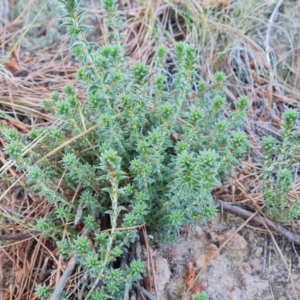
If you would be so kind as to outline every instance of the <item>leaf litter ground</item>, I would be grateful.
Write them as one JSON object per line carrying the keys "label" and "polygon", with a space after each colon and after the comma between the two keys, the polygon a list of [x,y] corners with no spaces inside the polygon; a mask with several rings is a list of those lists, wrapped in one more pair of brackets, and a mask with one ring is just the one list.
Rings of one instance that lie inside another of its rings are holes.
{"label": "leaf litter ground", "polygon": [[[208,5],[208,11],[222,14],[223,22],[241,1],[210,1],[188,2],[186,8],[180,0],[168,4],[162,1],[155,1],[141,5],[139,2],[122,0],[120,4],[122,14],[128,21],[124,34],[128,46],[127,53],[133,59],[144,59],[152,66],[155,46],[163,43],[171,48],[175,41],[186,39],[201,46],[199,71],[207,81],[213,73],[221,69],[230,75],[227,95],[229,103],[242,94],[250,95],[251,103],[248,122],[244,125],[253,146],[247,159],[241,168],[233,172],[230,181],[226,183],[224,201],[235,202],[255,208],[261,199],[255,161],[258,155],[261,137],[270,134],[276,138],[280,127],[280,116],[286,107],[300,108],[298,46],[296,39],[300,24],[297,17],[300,5],[292,1],[279,1],[258,3],[246,13],[258,19],[244,36],[242,29],[235,31],[233,26],[226,26],[217,17],[213,19],[210,14],[194,16],[215,29],[207,34],[219,34],[219,38],[200,44],[199,40],[206,37],[195,34],[196,26],[188,27],[186,15],[179,13],[185,9],[200,12],[203,5]],[[178,299],[190,286],[190,291],[205,290],[211,299],[298,299],[300,294],[300,247],[286,238],[269,231],[265,226],[245,221],[234,215],[220,212],[212,221],[205,225],[181,228],[178,242],[172,245],[164,246],[153,244],[147,252],[145,245],[138,246],[141,257],[147,261],[151,255],[155,271],[143,284],[151,289],[155,278],[158,299]],[[0,4],[4,17],[0,37],[3,65],[0,69],[1,91],[1,123],[14,127],[25,136],[33,126],[48,126],[56,121],[41,111],[41,100],[48,97],[52,91],[61,91],[66,84],[72,84],[78,88],[74,74],[76,66],[69,54],[68,43],[63,32],[57,29],[59,19],[52,5],[46,9],[50,15],[46,16],[45,7],[37,1],[31,0],[27,4],[20,1],[17,5],[6,3]],[[20,235],[25,234],[23,226],[2,224],[11,236],[16,236],[15,241],[1,242],[0,299],[33,299],[35,285],[48,275],[54,283],[58,279],[59,273],[52,270],[62,270],[66,263],[56,255],[56,247],[40,235],[33,240]],[[9,208],[16,214],[24,214],[37,219],[46,215],[50,208],[44,204],[28,200],[19,190],[13,190],[0,202],[2,211]],[[109,39],[95,1],[83,1],[83,6],[89,7],[87,19],[95,26],[89,37],[103,44]],[[294,189],[299,195],[299,175],[295,173]],[[42,10],[32,11],[29,5],[34,3]],[[5,156],[1,151],[1,162],[5,165]],[[34,16],[38,16],[35,24],[30,22]],[[212,51],[213,40],[218,51]],[[291,229],[297,232],[297,221]],[[204,64],[208,57],[210,64]],[[11,176],[15,170],[10,168]],[[262,40],[269,43],[264,45]]]}

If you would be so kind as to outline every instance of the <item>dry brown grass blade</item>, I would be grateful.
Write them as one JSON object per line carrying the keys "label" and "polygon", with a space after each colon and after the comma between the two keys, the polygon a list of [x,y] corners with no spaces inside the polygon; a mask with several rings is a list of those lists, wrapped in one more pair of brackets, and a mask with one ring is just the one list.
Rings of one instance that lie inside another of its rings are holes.
{"label": "dry brown grass blade", "polygon": [[20,65],[23,71],[19,72],[10,73],[10,75],[0,77],[0,83],[2,87],[0,94],[0,99],[3,103],[7,103],[9,107],[13,108],[16,105],[23,106],[29,108],[36,108],[40,109],[42,100],[50,97],[50,94],[54,91],[60,91],[65,85],[70,84],[76,88],[78,85],[75,80],[75,75],[76,67],[74,64],[68,66],[66,60],[53,60],[53,55],[50,51],[50,53],[33,57],[26,59],[21,57],[20,59],[24,61]]}
{"label": "dry brown grass blade", "polygon": [[[265,217],[259,215],[254,217],[251,219],[259,224],[260,224],[265,226],[269,233],[271,233],[270,229],[284,236],[294,242],[300,245],[300,235],[297,234],[279,225],[272,221],[271,221]],[[251,212],[234,205],[228,204],[227,203],[222,201],[218,201],[217,204],[218,207],[227,212],[230,212],[242,217],[246,218],[251,217],[253,213]],[[260,212],[260,209],[256,210]]]}
{"label": "dry brown grass blade", "polygon": [[[6,258],[10,257],[9,253],[11,253],[11,260],[13,263],[13,268],[15,272],[14,280],[11,286],[13,299],[33,299],[34,295],[33,294],[35,290],[36,284],[40,282],[40,278],[45,277],[47,273],[43,274],[41,272],[43,260],[51,258],[51,262],[57,265],[58,263],[56,257],[46,245],[47,240],[41,235],[38,237],[31,235],[31,237],[26,240],[16,242],[1,246],[1,251],[5,256]],[[31,240],[36,239],[36,244]],[[43,214],[48,214],[45,210]]]}
{"label": "dry brown grass blade", "polygon": [[[4,278],[3,274],[4,272],[3,263],[1,263],[0,266],[0,299],[4,299],[4,286],[3,288]],[[0,253],[0,261],[3,262],[4,260],[4,253]]]}
{"label": "dry brown grass blade", "polygon": [[151,251],[152,253],[150,246],[149,247],[148,237],[145,225],[142,227],[142,231],[144,239],[146,244],[147,254],[147,271],[149,272],[148,276],[150,279],[152,274],[153,278],[153,282],[156,298],[159,300],[157,287],[156,283],[155,270]]}
{"label": "dry brown grass blade", "polygon": [[283,2],[283,0],[279,0],[276,5],[272,13],[268,23],[266,36],[265,47],[266,58],[269,66],[270,66],[269,70],[270,74],[270,78],[268,86],[269,101],[269,105],[270,107],[272,106],[273,92],[273,84],[274,76],[273,71],[271,67],[271,56],[270,58],[271,53],[270,40],[271,30],[274,24],[274,20],[277,14],[279,9]]}

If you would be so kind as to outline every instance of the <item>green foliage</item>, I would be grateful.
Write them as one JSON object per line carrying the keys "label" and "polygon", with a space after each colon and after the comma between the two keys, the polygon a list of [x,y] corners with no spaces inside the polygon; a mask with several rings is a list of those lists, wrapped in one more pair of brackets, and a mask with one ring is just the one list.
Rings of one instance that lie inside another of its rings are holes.
{"label": "green foliage", "polygon": [[49,287],[48,287],[44,285],[38,285],[36,289],[36,293],[40,300],[41,299],[48,299],[50,296],[51,295]]}
{"label": "green foliage", "polygon": [[206,292],[199,292],[201,293],[197,293],[195,296],[194,295],[192,299],[195,300],[208,300],[209,298]]}
{"label": "green foliage", "polygon": [[269,217],[281,223],[286,224],[296,220],[298,216],[299,204],[292,199],[292,173],[294,164],[299,161],[300,131],[296,129],[299,124],[299,116],[297,111],[293,109],[289,109],[284,112],[280,133],[281,139],[280,143],[272,137],[264,137],[262,147],[263,151],[262,162],[263,166],[262,171],[263,187],[263,191],[266,207],[266,212]]}
{"label": "green foliage", "polygon": [[[233,112],[224,113],[226,100],[223,91],[225,75],[220,72],[215,75],[215,83],[201,83],[196,69],[197,57],[193,45],[178,43],[174,50],[176,61],[175,74],[168,74],[166,60],[167,48],[158,47],[153,79],[145,62],[137,61],[128,67],[127,58],[123,56],[121,29],[122,23],[113,0],[103,0],[103,8],[111,34],[111,44],[101,47],[85,40],[84,33],[90,28],[80,23],[85,11],[79,10],[79,0],[60,0],[64,9],[63,26],[67,27],[71,40],[70,48],[79,64],[77,78],[86,96],[82,102],[72,86],[67,86],[62,94],[54,93],[49,101],[44,101],[44,107],[59,120],[52,127],[41,130],[35,128],[29,135],[31,142],[19,136],[17,132],[7,128],[1,128],[7,142],[5,152],[18,168],[27,172],[27,185],[28,191],[53,205],[53,214],[36,222],[35,229],[45,233],[56,241],[61,254],[68,256],[76,254],[80,265],[96,278],[84,299],[122,298],[126,287],[142,276],[144,270],[142,262],[133,261],[124,270],[112,268],[112,264],[128,249],[129,245],[137,236],[137,228],[145,224],[158,241],[172,241],[177,229],[183,224],[208,221],[216,212],[212,199],[211,192],[246,153],[248,146],[247,138],[240,128],[246,116],[247,97],[240,97]],[[103,231],[99,219],[105,215],[110,217],[110,229]],[[80,235],[69,225],[83,223],[86,234]],[[49,291],[40,286],[36,292],[41,299]],[[100,291],[96,288],[100,281],[103,287]],[[78,199],[74,200],[75,191],[79,191]],[[29,143],[32,151],[27,151]],[[42,157],[46,153],[51,153],[46,157]],[[88,233],[94,244],[87,237]],[[191,100],[189,95],[195,95]],[[68,231],[67,238],[64,230]]]}

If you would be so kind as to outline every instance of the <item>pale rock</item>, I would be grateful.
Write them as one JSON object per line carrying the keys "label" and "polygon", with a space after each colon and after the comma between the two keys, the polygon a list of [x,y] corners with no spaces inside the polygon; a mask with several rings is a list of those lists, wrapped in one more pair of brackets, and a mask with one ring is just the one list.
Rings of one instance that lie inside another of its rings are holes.
{"label": "pale rock", "polygon": [[162,292],[164,289],[167,282],[168,284],[171,274],[168,262],[166,259],[160,256],[158,256],[155,260],[155,276],[156,284],[158,291]]}

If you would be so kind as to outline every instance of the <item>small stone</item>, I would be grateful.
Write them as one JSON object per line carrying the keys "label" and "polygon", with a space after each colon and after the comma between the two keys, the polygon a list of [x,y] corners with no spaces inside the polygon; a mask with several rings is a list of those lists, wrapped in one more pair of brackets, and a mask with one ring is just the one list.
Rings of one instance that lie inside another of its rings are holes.
{"label": "small stone", "polygon": [[263,252],[263,248],[261,247],[257,247],[255,251],[255,255],[258,257],[261,257]]}
{"label": "small stone", "polygon": [[[244,237],[238,234],[236,234],[230,241],[227,246],[231,251],[234,251],[235,256],[239,261],[244,255],[245,249],[246,249],[248,244]],[[225,237],[226,239],[230,237],[232,235],[233,231],[233,230],[226,232]]]}
{"label": "small stone", "polygon": [[161,292],[163,291],[166,284],[169,281],[171,274],[168,262],[167,261],[165,258],[158,256],[155,260],[155,267],[156,275],[155,273],[157,289]]}
{"label": "small stone", "polygon": [[195,235],[194,233],[195,239],[199,240],[200,243],[205,246],[208,244],[208,241],[205,233],[201,227],[200,226],[196,226],[195,229]]}
{"label": "small stone", "polygon": [[197,258],[196,263],[197,267],[201,268],[201,269],[205,267],[207,263],[208,259],[207,255],[206,254],[202,254]]}

